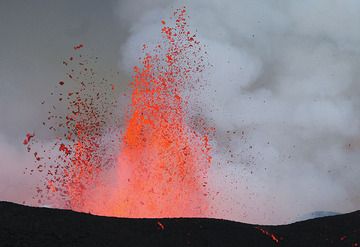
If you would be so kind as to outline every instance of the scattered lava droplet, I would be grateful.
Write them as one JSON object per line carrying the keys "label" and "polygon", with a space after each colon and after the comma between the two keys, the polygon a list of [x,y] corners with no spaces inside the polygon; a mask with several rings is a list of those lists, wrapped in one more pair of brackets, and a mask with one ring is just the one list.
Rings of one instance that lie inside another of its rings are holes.
{"label": "scattered lava droplet", "polygon": [[79,44],[79,45],[74,46],[74,50],[78,50],[84,47],[84,45],[83,44]]}
{"label": "scattered lava droplet", "polygon": [[33,133],[31,134],[32,133],[27,133],[25,138],[23,142],[24,145],[28,145],[30,141],[35,135]]}

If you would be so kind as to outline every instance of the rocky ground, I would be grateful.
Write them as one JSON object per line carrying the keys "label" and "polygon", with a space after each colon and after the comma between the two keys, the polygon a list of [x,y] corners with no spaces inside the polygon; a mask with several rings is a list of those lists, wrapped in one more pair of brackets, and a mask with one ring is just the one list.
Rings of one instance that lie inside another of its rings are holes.
{"label": "rocky ground", "polygon": [[244,247],[289,246],[294,247],[298,246],[305,247],[340,246],[360,247],[360,211],[347,214],[320,218],[287,225],[275,226],[258,226],[222,220],[189,218],[173,219],[131,219],[103,217],[63,210],[55,209],[29,207],[7,202],[0,202],[0,246],[66,246],[108,246],[160,246],[174,247],[179,246],[214,246],[218,247],[233,246]]}

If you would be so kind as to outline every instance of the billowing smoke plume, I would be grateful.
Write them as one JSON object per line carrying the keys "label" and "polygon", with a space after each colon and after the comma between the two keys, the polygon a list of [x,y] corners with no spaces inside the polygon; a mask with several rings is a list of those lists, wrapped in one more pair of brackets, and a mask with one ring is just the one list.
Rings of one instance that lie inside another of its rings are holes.
{"label": "billowing smoke plume", "polygon": [[217,133],[213,146],[215,159],[209,179],[215,197],[212,202],[215,217],[262,223],[280,223],[292,221],[307,213],[318,210],[345,212],[360,209],[359,154],[360,145],[359,126],[359,95],[360,32],[358,26],[360,22],[360,5],[358,1],[232,1],[160,1],[120,1],[117,13],[123,26],[128,26],[130,36],[122,46],[120,68],[128,72],[142,54],[139,47],[157,40],[160,20],[180,5],[186,5],[189,11],[191,27],[198,32],[199,40],[205,44],[212,67],[208,72],[208,85],[197,100],[202,103],[201,112],[195,110],[193,114],[201,114],[216,127]]}

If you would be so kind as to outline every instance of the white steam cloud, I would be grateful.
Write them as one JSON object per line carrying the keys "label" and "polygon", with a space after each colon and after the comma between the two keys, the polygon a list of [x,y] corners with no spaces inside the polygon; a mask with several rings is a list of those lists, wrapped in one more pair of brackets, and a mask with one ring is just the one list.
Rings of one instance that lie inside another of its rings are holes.
{"label": "white steam cloud", "polygon": [[360,209],[360,151],[360,97],[359,71],[360,57],[360,1],[348,0],[290,1],[266,0],[252,1],[248,0],[149,1],[119,1],[117,12],[123,26],[127,26],[130,34],[126,42],[122,45],[120,67],[125,71],[131,72],[132,66],[138,63],[143,42],[149,44],[159,39],[160,20],[169,16],[176,7],[187,6],[191,28],[197,31],[199,39],[206,47],[213,68],[209,71],[208,86],[201,95],[203,117],[216,126],[217,134],[214,143],[214,156],[216,161],[211,169],[210,179],[214,196],[212,203],[215,217],[258,223],[275,224],[290,222],[310,212],[322,210],[327,211],[345,212]]}

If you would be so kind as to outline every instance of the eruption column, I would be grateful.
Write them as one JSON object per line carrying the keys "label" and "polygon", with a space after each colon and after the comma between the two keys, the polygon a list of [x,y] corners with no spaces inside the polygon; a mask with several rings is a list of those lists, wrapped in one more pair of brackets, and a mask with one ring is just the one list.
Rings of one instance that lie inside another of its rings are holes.
{"label": "eruption column", "polygon": [[157,46],[153,55],[147,53],[142,62],[142,68],[134,67],[135,76],[132,83],[133,91],[131,99],[131,112],[123,138],[121,150],[118,161],[118,190],[105,214],[135,217],[163,217],[186,216],[205,216],[208,208],[207,201],[206,176],[211,160],[209,153],[210,149],[207,133],[208,129],[204,127],[202,133],[196,131],[188,125],[188,119],[186,114],[187,102],[183,93],[186,88],[196,88],[195,84],[199,83],[197,74],[203,70],[201,47],[187,28],[185,8],[177,10],[174,14],[176,26],[172,28],[165,26],[164,20],[162,30],[166,42]]}
{"label": "eruption column", "polygon": [[[94,82],[95,72],[87,67],[83,61],[79,61],[81,77],[74,75],[74,69],[69,70],[68,77],[74,82],[79,82],[80,90],[68,92],[68,113],[65,117],[59,116],[49,116],[49,120],[54,119],[64,121],[48,128],[57,133],[61,133],[51,151],[43,150],[49,157],[38,157],[38,171],[47,170],[45,188],[38,188],[41,200],[46,195],[49,199],[54,198],[54,205],[64,205],[70,209],[102,215],[133,217],[153,217],[208,216],[208,190],[206,186],[207,172],[211,162],[209,136],[212,131],[199,117],[193,118],[189,113],[189,98],[204,85],[201,76],[204,69],[204,53],[200,44],[189,30],[185,7],[174,11],[174,27],[170,27],[162,20],[162,40],[149,52],[145,44],[143,50],[145,54],[140,67],[134,67],[134,76],[131,84],[132,94],[125,125],[120,141],[117,134],[115,140],[109,140],[106,136],[110,124],[105,121],[117,117],[110,111],[114,104],[105,104],[106,92],[100,91],[108,88],[114,91],[114,85],[108,87]],[[118,142],[118,150],[112,153],[109,147],[113,147]],[[68,62],[64,62],[65,66],[76,61],[72,56]],[[31,149],[28,144],[32,136],[28,135],[25,144]],[[86,76],[90,83],[86,83],[81,76]],[[84,46],[80,45],[73,48],[77,50]],[[59,93],[61,103],[64,94]],[[64,87],[65,83],[61,81],[59,85]],[[59,203],[59,198],[65,201]]]}

